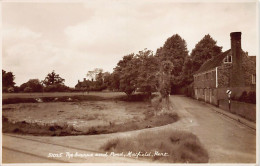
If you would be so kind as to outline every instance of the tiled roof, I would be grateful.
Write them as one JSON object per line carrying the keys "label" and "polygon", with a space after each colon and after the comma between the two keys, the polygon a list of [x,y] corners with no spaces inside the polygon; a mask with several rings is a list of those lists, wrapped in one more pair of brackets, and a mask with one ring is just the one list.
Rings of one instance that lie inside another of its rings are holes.
{"label": "tiled roof", "polygon": [[230,48],[229,50],[225,51],[225,52],[214,57],[205,62],[195,74],[201,73],[209,70],[221,65],[221,64],[223,60],[228,54],[231,50]]}

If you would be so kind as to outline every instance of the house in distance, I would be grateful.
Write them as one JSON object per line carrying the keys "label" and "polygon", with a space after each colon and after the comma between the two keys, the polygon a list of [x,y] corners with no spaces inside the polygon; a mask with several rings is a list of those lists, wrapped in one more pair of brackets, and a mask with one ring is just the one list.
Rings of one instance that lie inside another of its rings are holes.
{"label": "house in distance", "polygon": [[199,100],[202,100],[211,104],[218,105],[218,101],[222,99],[228,99],[227,90],[231,90],[231,98],[239,98],[244,91],[256,91],[256,56],[248,56],[248,54],[242,50],[241,45],[241,32],[230,32],[231,42],[231,49],[230,49],[215,57],[205,62],[200,68],[194,75],[194,97]]}

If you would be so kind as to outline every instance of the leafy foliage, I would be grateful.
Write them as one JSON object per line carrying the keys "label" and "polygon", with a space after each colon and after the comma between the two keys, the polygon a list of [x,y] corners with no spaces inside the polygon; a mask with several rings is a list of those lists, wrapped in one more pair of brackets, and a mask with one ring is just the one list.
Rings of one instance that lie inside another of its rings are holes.
{"label": "leafy foliage", "polygon": [[171,91],[171,72],[174,66],[173,65],[171,61],[167,60],[161,63],[160,76],[160,86],[159,90],[162,97],[164,98],[168,98],[169,95]]}
{"label": "leafy foliage", "polygon": [[2,83],[3,91],[7,91],[9,89],[7,88],[14,87],[15,83],[14,81],[15,77],[12,72],[7,72],[4,70],[2,70]]}
{"label": "leafy foliage", "polygon": [[88,71],[87,75],[88,79],[89,77],[91,81],[97,80],[99,78],[97,78],[99,74],[102,74],[103,73],[103,69],[99,68],[95,68],[94,70]]}
{"label": "leafy foliage", "polygon": [[157,91],[158,87],[159,64],[158,60],[153,54],[151,50],[143,49],[145,50],[140,51],[136,54],[131,54],[124,56],[122,60],[119,61],[114,71],[111,75],[112,81],[111,85],[115,87],[113,88],[117,88],[121,91],[125,92],[128,96],[132,94],[136,91],[138,90],[138,91],[146,93],[147,93],[150,97],[152,92]]}
{"label": "leafy foliage", "polygon": [[[238,101],[243,102],[251,103],[256,104],[256,92],[255,91],[251,91],[247,92],[248,91],[243,91],[243,92],[239,98],[238,97]],[[235,99],[233,98],[233,100],[237,100]]]}
{"label": "leafy foliage", "polygon": [[136,64],[138,69],[137,86],[139,89],[139,91],[147,93],[148,93],[150,96],[152,92],[157,91],[157,89],[159,85],[158,79],[159,73],[159,63],[158,59],[154,56],[153,55],[151,50],[144,49],[143,51],[139,51],[139,52],[136,56],[137,60]]}
{"label": "leafy foliage", "polygon": [[111,78],[110,80],[111,74],[108,72],[103,73],[103,69],[99,68],[95,68],[94,70],[90,71],[88,71],[87,76],[90,79],[88,80],[84,79],[84,81],[82,82],[79,81],[76,86],[75,85],[76,90],[83,91],[88,91],[86,92],[93,91],[101,91],[107,88],[111,83]]}
{"label": "leafy foliage", "polygon": [[216,44],[217,42],[208,34],[207,34],[197,43],[195,47],[192,51],[191,53],[191,57],[193,61],[192,70],[194,72],[198,70],[204,62],[222,53],[222,47],[217,46]]}
{"label": "leafy foliage", "polygon": [[44,91],[48,92],[63,91],[68,91],[69,89],[69,87],[65,86],[64,83],[65,79],[61,78],[58,73],[57,75],[55,72],[56,71],[51,71],[53,72],[49,73],[43,81],[44,86],[45,84]]}
{"label": "leafy foliage", "polygon": [[130,95],[136,90],[137,86],[138,69],[137,69],[135,61],[136,62],[137,62],[136,57],[135,59],[134,54],[130,54],[123,57],[123,60],[120,60],[117,65],[114,72],[118,74],[119,76],[119,90],[123,91],[124,92],[128,95]]}
{"label": "leafy foliage", "polygon": [[44,85],[47,86],[61,84],[59,85],[64,85],[64,83],[65,79],[61,78],[58,73],[57,75],[54,70],[52,72],[47,75],[43,82]]}
{"label": "leafy foliage", "polygon": [[176,34],[171,37],[167,39],[163,47],[158,49],[157,52],[159,58],[160,56],[160,60],[163,61],[170,61],[173,65],[173,67],[171,73],[171,85],[172,89],[177,86],[178,87],[182,85],[183,84],[182,71],[182,70],[184,63],[185,60],[188,55],[187,45],[186,44],[185,40],[181,38],[178,34]]}
{"label": "leafy foliage", "polygon": [[184,86],[186,86],[192,83],[193,81],[193,75],[194,73],[192,69],[193,62],[191,57],[189,56],[187,56],[184,63],[182,71],[182,81]]}
{"label": "leafy foliage", "polygon": [[42,92],[43,90],[43,86],[39,80],[40,79],[30,79],[29,81],[25,83],[20,86],[20,91],[29,92]]}

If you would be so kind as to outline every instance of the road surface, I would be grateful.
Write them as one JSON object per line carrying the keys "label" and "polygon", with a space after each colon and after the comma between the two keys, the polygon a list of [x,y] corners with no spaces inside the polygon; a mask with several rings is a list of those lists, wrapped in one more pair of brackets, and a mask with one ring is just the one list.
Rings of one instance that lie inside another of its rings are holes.
{"label": "road surface", "polygon": [[[240,123],[225,116],[215,112],[214,109],[218,109],[196,100],[182,96],[171,96],[170,99],[174,109],[181,118],[178,122],[164,126],[134,131],[118,133],[97,135],[83,136],[50,137],[44,136],[17,135],[13,134],[3,134],[3,163],[22,163],[26,162],[31,163],[70,162],[89,162],[93,163],[98,162],[120,162],[148,162],[143,160],[137,160],[132,158],[114,157],[97,157],[75,158],[66,157],[66,152],[75,153],[77,152],[83,154],[99,153],[99,149],[108,139],[126,135],[131,136],[149,130],[155,131],[168,129],[179,130],[183,130],[191,132],[198,136],[200,140],[209,153],[209,163],[256,163],[256,131]],[[56,155],[62,153],[62,157],[48,157],[49,153],[56,154]]]}

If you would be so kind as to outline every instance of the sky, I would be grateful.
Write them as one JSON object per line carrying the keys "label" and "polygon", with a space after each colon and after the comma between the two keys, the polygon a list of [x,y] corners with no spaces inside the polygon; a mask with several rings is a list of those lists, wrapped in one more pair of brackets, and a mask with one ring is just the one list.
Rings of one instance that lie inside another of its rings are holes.
{"label": "sky", "polygon": [[242,33],[242,49],[252,55],[257,55],[257,35],[258,35],[256,1],[220,2],[190,2],[181,3],[176,1],[166,0],[97,0],[93,1],[87,0],[74,3],[68,1],[50,2],[2,2],[2,68],[6,71],[11,71],[15,76],[15,81],[17,86],[30,80],[36,78],[42,80],[53,70],[65,79],[66,86],[74,87],[78,81],[86,77],[87,72],[96,68],[101,68],[105,71],[112,72],[117,63],[122,57],[131,53],[136,53],[146,48],[151,50],[155,53],[158,47],[162,47],[165,41],[174,34],[178,34],[186,41],[188,50],[190,53],[195,46],[206,34],[210,34],[213,39],[217,41],[217,45],[223,47],[223,51],[230,49],[230,32],[238,31]]}

